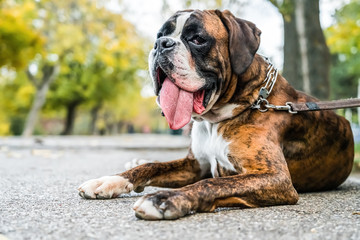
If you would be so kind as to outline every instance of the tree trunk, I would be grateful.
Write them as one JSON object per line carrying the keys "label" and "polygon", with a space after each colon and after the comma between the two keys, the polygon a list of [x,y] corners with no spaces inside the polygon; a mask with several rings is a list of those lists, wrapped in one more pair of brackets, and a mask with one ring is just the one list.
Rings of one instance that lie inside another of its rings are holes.
{"label": "tree trunk", "polygon": [[47,90],[48,92],[49,84],[47,83],[45,84],[44,84],[42,88],[38,90],[35,94],[31,109],[27,117],[24,130],[22,134],[22,136],[27,137],[31,136],[33,133],[38,117],[39,112],[44,104],[45,102],[46,96]]}
{"label": "tree trunk", "polygon": [[27,70],[27,75],[29,79],[35,86],[37,90],[35,94],[31,109],[27,117],[22,135],[24,137],[28,137],[32,135],[38,118],[39,112],[43,106],[45,102],[47,93],[50,85],[55,79],[58,73],[59,69],[58,65],[51,66],[47,65],[42,68],[43,73],[43,77],[40,81],[31,74],[29,70]]}
{"label": "tree trunk", "polygon": [[98,118],[98,114],[101,107],[101,104],[99,104],[95,106],[91,109],[91,120],[89,130],[90,134],[95,135],[97,135],[97,131],[96,124]]}
{"label": "tree trunk", "polygon": [[304,88],[302,80],[302,75],[301,66],[299,63],[299,55],[300,57],[298,38],[298,33],[296,30],[296,24],[295,11],[291,11],[288,16],[283,14],[284,26],[284,56],[283,75],[292,86],[299,90],[304,91]]}
{"label": "tree trunk", "polygon": [[299,1],[295,1],[295,19],[296,29],[298,37],[299,51],[299,59],[300,59],[303,84],[303,90],[310,95],[311,95],[310,81],[309,69],[308,46],[309,45],[308,40],[306,35],[306,31],[307,25],[306,27],[305,12],[305,0],[297,0]]}
{"label": "tree trunk", "polygon": [[329,82],[330,59],[330,55],[320,23],[319,16],[319,1],[313,0],[290,0],[293,10],[283,14],[284,26],[284,58],[283,75],[296,89],[301,90],[318,98],[323,99],[328,99],[330,91]]}
{"label": "tree trunk", "polygon": [[67,105],[66,120],[63,132],[62,131],[61,135],[71,135],[73,132],[74,125],[76,114],[76,110],[79,104],[79,102],[74,102],[72,103]]}
{"label": "tree trunk", "polygon": [[330,84],[329,77],[330,71],[331,57],[330,52],[326,44],[325,37],[320,24],[319,13],[319,1],[309,0],[301,0],[305,2],[305,25],[306,27],[305,32],[308,43],[307,46],[307,52],[309,76],[311,87],[311,93],[315,96],[321,99],[329,99],[330,93]]}

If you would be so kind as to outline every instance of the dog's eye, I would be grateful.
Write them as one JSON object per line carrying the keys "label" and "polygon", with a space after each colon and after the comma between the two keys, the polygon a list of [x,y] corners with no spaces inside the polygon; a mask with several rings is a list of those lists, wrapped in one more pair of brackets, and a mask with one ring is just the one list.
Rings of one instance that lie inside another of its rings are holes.
{"label": "dog's eye", "polygon": [[206,41],[206,40],[199,36],[194,36],[194,37],[190,39],[190,42],[194,43],[196,45],[201,45],[205,43]]}

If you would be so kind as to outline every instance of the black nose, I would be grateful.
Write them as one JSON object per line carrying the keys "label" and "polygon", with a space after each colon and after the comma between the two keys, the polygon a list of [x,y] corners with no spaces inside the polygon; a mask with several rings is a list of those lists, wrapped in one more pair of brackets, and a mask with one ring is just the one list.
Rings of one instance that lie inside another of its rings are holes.
{"label": "black nose", "polygon": [[154,49],[160,52],[162,52],[169,51],[174,49],[176,44],[174,40],[170,38],[165,37],[161,37],[155,41]]}

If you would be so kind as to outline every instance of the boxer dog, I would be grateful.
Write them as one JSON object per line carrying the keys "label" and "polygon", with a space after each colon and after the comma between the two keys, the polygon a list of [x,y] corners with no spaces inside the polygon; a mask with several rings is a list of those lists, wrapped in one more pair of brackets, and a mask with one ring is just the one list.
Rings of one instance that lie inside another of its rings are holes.
{"label": "boxer dog", "polygon": [[[150,71],[158,101],[171,129],[179,129],[194,119],[189,152],[185,158],[173,161],[143,164],[117,175],[103,177],[87,181],[79,187],[79,196],[89,199],[101,199],[114,198],[129,191],[141,192],[147,186],[176,188],[172,190],[165,190],[143,196],[134,205],[136,216],[143,219],[176,219],[194,212],[210,212],[220,207],[259,207],[288,204],[296,204],[298,200],[298,192],[321,191],[335,188],[345,181],[352,169],[354,154],[354,146],[352,133],[349,123],[342,117],[338,116],[332,111],[303,112],[296,114],[271,110],[263,113],[253,108],[259,97],[259,92],[269,72],[269,63],[256,53],[259,46],[261,31],[251,22],[234,17],[229,11],[198,11],[187,10],[177,12],[160,28],[154,47],[150,53],[149,60]],[[266,99],[274,105],[283,105],[287,102],[301,102],[316,101],[316,99],[296,90],[280,75],[276,75],[272,91]]]}

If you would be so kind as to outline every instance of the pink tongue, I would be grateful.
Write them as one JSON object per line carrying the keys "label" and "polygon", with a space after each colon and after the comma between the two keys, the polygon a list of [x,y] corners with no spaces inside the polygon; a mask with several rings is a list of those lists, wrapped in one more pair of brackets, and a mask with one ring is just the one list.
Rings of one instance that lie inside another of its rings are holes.
{"label": "pink tongue", "polygon": [[168,78],[166,78],[163,83],[162,88],[160,94],[160,103],[162,110],[169,125],[171,129],[176,130],[181,128],[185,126],[189,122],[190,122],[192,111],[201,114],[205,109],[203,103],[205,91],[200,91],[193,93],[183,90],[178,87]]}
{"label": "pink tongue", "polygon": [[194,100],[193,93],[185,91],[179,88],[167,77],[164,81],[160,94],[160,103],[162,110],[169,125],[171,129],[176,130],[181,128],[187,124],[190,121],[193,108]]}

